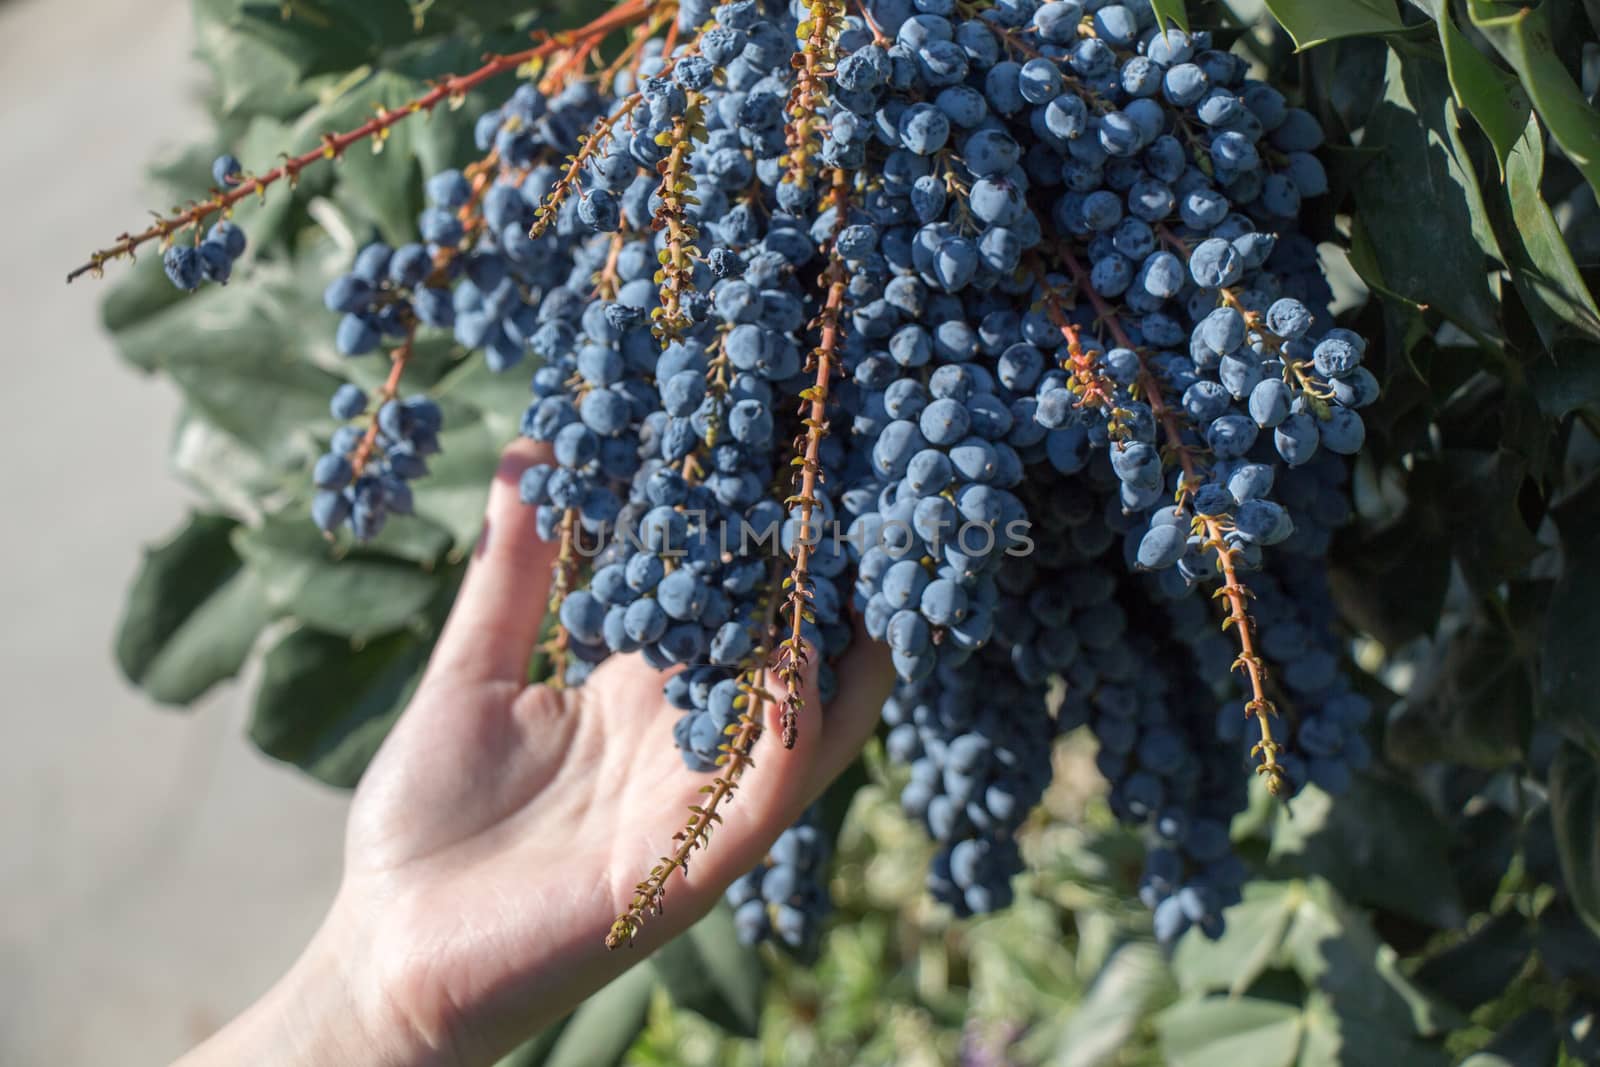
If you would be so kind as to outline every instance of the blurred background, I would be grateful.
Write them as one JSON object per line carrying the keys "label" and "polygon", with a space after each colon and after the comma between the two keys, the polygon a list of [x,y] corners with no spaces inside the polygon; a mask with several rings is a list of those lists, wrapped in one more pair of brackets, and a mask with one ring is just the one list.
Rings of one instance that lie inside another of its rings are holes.
{"label": "blurred background", "polygon": [[224,686],[187,714],[156,707],[120,678],[110,651],[117,617],[144,544],[165,537],[182,508],[184,490],[168,471],[167,448],[178,401],[168,383],[142,377],[118,360],[98,324],[104,284],[88,279],[64,286],[66,270],[162,205],[138,180],[147,160],[207,132],[207,119],[192,99],[205,70],[189,58],[194,40],[187,0],[12,1],[0,4],[0,137],[7,159],[0,182],[9,217],[0,296],[9,326],[6,416],[0,423],[0,447],[5,451],[3,553],[10,562],[0,583],[0,721],[9,754],[0,782],[0,1064],[149,1064],[166,1062],[240,1010],[287,966],[318,922],[338,882],[345,796],[258,754],[242,733],[250,682]]}

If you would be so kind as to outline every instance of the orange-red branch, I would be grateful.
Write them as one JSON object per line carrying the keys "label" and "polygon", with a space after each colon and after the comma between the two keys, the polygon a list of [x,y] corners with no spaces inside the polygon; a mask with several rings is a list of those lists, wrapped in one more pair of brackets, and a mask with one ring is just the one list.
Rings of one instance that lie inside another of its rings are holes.
{"label": "orange-red branch", "polygon": [[844,260],[835,246],[847,215],[844,192],[845,180],[842,170],[832,170],[831,195],[836,216],[829,263],[824,278],[828,291],[818,319],[821,337],[810,361],[815,371],[814,383],[801,394],[801,413],[805,427],[804,446],[799,460],[798,491],[788,502],[800,509],[800,531],[795,540],[793,568],[787,581],[790,630],[779,657],[779,673],[789,690],[781,721],[784,747],[792,749],[798,737],[797,718],[801,709],[801,671],[806,655],[802,638],[803,626],[810,612],[811,588],[809,564],[815,537],[820,535],[810,527],[817,503],[816,491],[820,478],[820,446],[828,430],[827,405],[835,359],[841,345],[841,315],[848,281]]}
{"label": "orange-red branch", "polygon": [[[673,836],[677,845],[669,855],[662,857],[636,888],[631,904],[614,922],[603,942],[609,950],[632,942],[649,915],[660,915],[664,909],[666,884],[674,871],[682,871],[687,877],[689,861],[695,850],[706,847],[714,827],[722,821],[718,809],[733,798],[742,774],[754,765],[750,754],[764,732],[764,709],[776,699],[766,686],[769,639],[773,629],[778,598],[777,590],[769,585],[756,643],[741,673],[740,687],[744,705],[739,719],[728,730],[729,740],[720,747],[719,774],[712,784],[701,788],[706,799],[692,807],[685,827]],[[778,571],[775,563],[771,575],[775,582]]]}
{"label": "orange-red branch", "polygon": [[375,117],[346,133],[325,135],[319,147],[287,160],[261,175],[248,176],[231,191],[219,191],[210,199],[197,202],[181,213],[159,221],[138,234],[123,234],[115,246],[95,253],[88,262],[69,272],[68,283],[85,274],[101,270],[106,262],[133,253],[138,247],[152,240],[165,239],[216,214],[223,213],[251,194],[263,195],[269,186],[287,177],[292,183],[302,170],[324,160],[338,159],[353,145],[383,133],[406,118],[422,112],[429,112],[446,100],[458,98],[497,75],[558,52],[598,40],[613,31],[642,20],[649,9],[649,0],[628,0],[582,28],[553,35],[532,48],[516,53],[491,57],[478,69],[468,74],[444,78],[428,92],[397,109],[380,111]]}
{"label": "orange-red branch", "polygon": [[1044,291],[1043,303],[1048,316],[1067,342],[1068,357],[1064,364],[1071,377],[1071,390],[1078,395],[1078,404],[1103,410],[1107,413],[1113,437],[1120,422],[1114,384],[1101,372],[1092,355],[1083,349],[1079,329],[1068,321],[1060,305],[1059,294],[1047,286]]}
{"label": "orange-red branch", "polygon": [[[1204,531],[1204,546],[1215,551],[1223,585],[1214,595],[1226,598],[1228,613],[1222,627],[1235,629],[1240,652],[1232,667],[1245,672],[1252,692],[1245,711],[1257,720],[1263,737],[1251,754],[1262,759],[1257,772],[1266,777],[1270,793],[1277,796],[1286,791],[1284,771],[1277,759],[1283,748],[1273,737],[1270,719],[1277,711],[1265,692],[1265,671],[1262,659],[1255,650],[1252,624],[1245,605],[1250,593],[1238,579],[1234,549],[1228,545],[1222,525],[1214,516],[1196,516],[1195,522]],[[1143,354],[1127,335],[1114,311],[1089,283],[1089,273],[1069,250],[1062,249],[1062,258],[1081,290],[1085,292],[1118,344],[1137,353],[1140,371],[1138,383],[1182,469],[1179,503],[1186,501],[1203,481],[1191,448],[1182,441],[1182,426]]]}
{"label": "orange-red branch", "polygon": [[372,406],[372,412],[367,430],[351,456],[350,460],[355,478],[361,475],[370,459],[379,433],[378,412],[386,402],[397,399],[401,379],[413,350],[416,326],[413,322],[401,344],[392,351],[390,372],[379,391]]}

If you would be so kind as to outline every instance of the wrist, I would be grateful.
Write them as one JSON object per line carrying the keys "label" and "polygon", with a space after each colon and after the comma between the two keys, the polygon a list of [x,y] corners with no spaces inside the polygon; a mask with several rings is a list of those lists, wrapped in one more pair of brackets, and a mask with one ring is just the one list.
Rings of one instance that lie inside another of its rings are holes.
{"label": "wrist", "polygon": [[381,969],[373,966],[375,954],[359,923],[351,921],[337,904],[300,957],[269,991],[222,1030],[179,1061],[177,1067],[209,1067],[213,1065],[266,1064],[311,1067],[356,1064],[373,1067],[432,1067],[452,1062],[427,1040],[401,1008]]}

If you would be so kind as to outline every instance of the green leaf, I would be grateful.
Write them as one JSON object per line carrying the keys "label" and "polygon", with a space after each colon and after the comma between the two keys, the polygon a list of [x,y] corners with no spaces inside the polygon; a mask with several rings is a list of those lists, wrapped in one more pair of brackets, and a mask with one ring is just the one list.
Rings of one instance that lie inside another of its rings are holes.
{"label": "green leaf", "polygon": [[1213,941],[1200,937],[1186,937],[1179,942],[1173,958],[1174,972],[1185,992],[1223,990],[1236,996],[1250,988],[1277,959],[1284,935],[1303,897],[1302,883],[1251,881],[1244,886],[1241,903],[1228,910],[1223,937]]}
{"label": "green leaf", "polygon": [[1296,1062],[1303,1036],[1303,1022],[1298,1005],[1256,998],[1212,996],[1197,1000],[1186,1000],[1160,1014],[1157,1022],[1166,1063],[1171,1067],[1292,1067]]}
{"label": "green leaf", "polygon": [[492,432],[486,422],[480,421],[463,427],[447,429],[440,435],[441,453],[429,459],[430,474],[415,483],[415,504],[418,514],[449,530],[457,545],[466,546],[475,543],[481,529],[489,488],[494,478],[503,441]]}
{"label": "green leaf", "polygon": [[1150,0],[1150,7],[1156,18],[1156,25],[1160,27],[1165,26],[1169,21],[1187,33],[1190,29],[1185,0]]}
{"label": "green leaf", "polygon": [[1316,992],[1307,997],[1303,1016],[1305,1035],[1298,1067],[1349,1067],[1356,1064],[1404,1065],[1408,1067],[1445,1067],[1448,1062],[1439,1048],[1412,1035],[1377,1024],[1342,1004],[1337,996]]}
{"label": "green leaf", "polygon": [[1502,995],[1526,963],[1533,948],[1527,918],[1513,910],[1493,916],[1463,940],[1429,957],[1414,975],[1417,981],[1461,1010],[1468,1011]]}
{"label": "green leaf", "polygon": [[[1342,40],[1329,49],[1322,49],[1312,57],[1326,72],[1323,78],[1327,101],[1348,131],[1363,127],[1384,91],[1383,75],[1389,51],[1382,38],[1355,37]],[[1374,153],[1349,145],[1329,145],[1322,151],[1334,189],[1342,188],[1349,183],[1337,180],[1341,172],[1353,173]]]}
{"label": "green leaf", "polygon": [[765,972],[755,951],[738,943],[730,909],[721,904],[705,918],[658,951],[649,961],[677,1006],[692,1010],[729,1032],[744,1037],[755,1037],[759,1028]]}
{"label": "green leaf", "polygon": [[171,540],[148,552],[126,600],[116,639],[116,658],[125,675],[159,703],[188,705],[215,684],[236,674],[271,615],[260,585],[244,569],[229,540],[237,523],[221,515],[194,514]]}
{"label": "green leaf", "polygon": [[1600,770],[1592,753],[1568,741],[1563,741],[1556,753],[1549,775],[1550,805],[1558,850],[1570,897],[1578,913],[1596,934],[1600,934]]}
{"label": "green leaf", "polygon": [[1405,26],[1391,0],[1266,0],[1266,7],[1292,37],[1298,50],[1304,50],[1326,41],[1342,37],[1375,35],[1403,30]]}
{"label": "green leaf", "polygon": [[[1451,448],[1441,453],[1442,493],[1436,502],[1447,529],[1452,531],[1452,550],[1470,587],[1484,596],[1518,573],[1539,553],[1539,546],[1518,506],[1518,496],[1528,473],[1528,459],[1504,446],[1491,450]],[[1498,402],[1502,413],[1508,408],[1503,399]]]}
{"label": "green leaf", "polygon": [[1546,615],[1541,664],[1541,713],[1569,736],[1591,747],[1600,746],[1600,701],[1595,698],[1600,689],[1600,613],[1595,610],[1600,591],[1600,559],[1594,552],[1592,543],[1585,545],[1567,543],[1565,571],[1555,585]]}
{"label": "green leaf", "polygon": [[1517,74],[1544,123],[1595,192],[1600,195],[1600,115],[1588,101],[1560,58],[1552,35],[1547,4],[1510,11],[1487,0],[1468,0],[1467,6],[1472,23],[1486,37]]}
{"label": "green leaf", "polygon": [[1583,979],[1600,973],[1600,936],[1588,926],[1566,900],[1560,900],[1539,914],[1537,928],[1537,947],[1540,965],[1557,980],[1572,978]]}
{"label": "green leaf", "polygon": [[1433,633],[1441,616],[1451,574],[1449,538],[1427,507],[1413,507],[1392,522],[1379,529],[1357,528],[1348,532],[1350,550],[1330,559],[1330,579],[1343,616],[1390,648],[1398,648],[1411,639]]}
{"label": "green leaf", "polygon": [[1440,630],[1416,682],[1386,724],[1384,750],[1395,762],[1420,767],[1442,760],[1487,769],[1506,766],[1524,757],[1532,724],[1533,662],[1512,652],[1517,648],[1516,634],[1500,627],[1497,620],[1477,620],[1464,624],[1453,618]]}
{"label": "green leaf", "polygon": [[[414,625],[441,589],[441,578],[409,564],[362,549],[340,559],[307,517],[297,511],[236,532],[233,540],[275,608],[307,625],[332,634],[357,640]],[[392,522],[406,521],[397,515]]]}
{"label": "green leaf", "polygon": [[248,0],[197,0],[193,7],[197,55],[211,68],[219,112],[224,116],[242,113],[262,113],[283,116],[298,113],[312,102],[313,96],[299,83],[306,65],[261,37],[241,32],[242,8]]}
{"label": "green leaf", "polygon": [[1498,68],[1471,42],[1455,23],[1446,0],[1412,0],[1416,5],[1426,11],[1436,24],[1451,85],[1459,106],[1473,116],[1492,143],[1503,177],[1507,160],[1514,146],[1522,136],[1531,110],[1531,103],[1516,79]]}
{"label": "green leaf", "polygon": [[1050,1067],[1091,1067],[1114,1062],[1116,1055],[1128,1042],[1153,1006],[1169,995],[1172,982],[1158,949],[1148,943],[1128,942],[1117,947],[1096,976],[1093,983],[1060,1032],[1053,1055],[1048,1061]]}
{"label": "green leaf", "polygon": [[456,426],[460,420],[455,411],[456,406],[466,406],[472,413],[481,415],[492,436],[502,442],[509,441],[517,434],[522,416],[529,403],[528,372],[521,366],[510,371],[497,373],[489,369],[483,358],[469,358],[463,360],[446,373],[432,391],[432,395],[445,407],[446,426]]}
{"label": "green leaf", "polygon": [[1560,1035],[1555,1019],[1549,1012],[1537,1009],[1526,1012],[1514,1019],[1495,1035],[1487,1047],[1462,1061],[1460,1067],[1544,1067],[1561,1062],[1559,1058]]}
{"label": "green leaf", "polygon": [[1440,1033],[1448,1022],[1433,1001],[1400,973],[1395,955],[1380,940],[1364,917],[1348,906],[1326,880],[1318,878],[1307,881],[1254,882],[1246,886],[1243,903],[1227,911],[1227,930],[1215,943],[1193,935],[1180,942],[1173,961],[1174,971],[1186,993],[1226,991],[1231,997],[1260,992],[1259,984],[1288,968],[1307,986],[1333,999],[1342,1014],[1404,1037]]}
{"label": "green leaf", "polygon": [[[241,284],[252,286],[258,283],[253,269],[260,249],[290,236],[283,231],[296,216],[292,209],[296,201],[303,199],[326,183],[326,176],[315,169],[303,172],[296,187],[280,184],[269,188],[265,194],[247,196],[236,203],[230,217],[248,236],[247,252],[235,272]],[[290,128],[275,118],[260,116],[251,120],[242,137],[230,147],[240,159],[247,173],[263,173],[277,166],[288,143]],[[194,190],[192,196],[204,190]]]}
{"label": "green leaf", "polygon": [[1446,929],[1465,920],[1445,849],[1448,833],[1422,798],[1401,785],[1371,776],[1359,777],[1351,792],[1334,800],[1320,790],[1307,789],[1286,806],[1273,835],[1272,856],[1278,860],[1294,859],[1305,869],[1326,875],[1344,897],[1362,905],[1374,905]]}
{"label": "green leaf", "polygon": [[[334,168],[341,193],[340,204],[359,218],[376,226],[392,246],[416,239],[416,217],[422,206],[419,143],[430,138],[430,130],[450,124],[448,118],[418,115],[394,125],[383,138],[352,146]],[[315,148],[322,133],[353,128],[374,117],[379,108],[395,110],[428,90],[423,83],[381,70],[351,86],[338,99],[306,113],[296,123],[288,151],[299,153]]]}
{"label": "green leaf", "polygon": [[[1331,1001],[1341,1018],[1360,1021],[1364,1030],[1377,1030],[1406,1039],[1419,1035],[1435,1036],[1465,1021],[1449,1015],[1401,973],[1397,955],[1377,935],[1365,917],[1345,903],[1327,881],[1316,878],[1306,885],[1283,943],[1283,956],[1303,982]],[[1383,1062],[1357,1057],[1353,1062]]]}
{"label": "green leaf", "polygon": [[651,997],[656,984],[656,972],[648,966],[635,966],[584,1002],[570,1018],[554,1047],[539,1067],[610,1067],[620,1062],[645,1026]]}
{"label": "green leaf", "polygon": [[[107,272],[120,269],[123,275],[108,291],[101,305],[101,320],[107,331],[117,334],[185,299],[185,294],[172,285],[165,275],[159,254],[152,248],[148,253],[140,255],[133,264],[108,265]],[[151,370],[151,365],[131,359],[124,350],[123,355],[141,369]],[[92,277],[80,279],[77,285],[93,284]]]}
{"label": "green leaf", "polygon": [[[1370,287],[1419,308],[1435,309],[1481,340],[1492,343],[1499,335],[1499,308],[1488,282],[1488,256],[1498,253],[1470,158],[1460,142],[1456,111],[1442,64],[1424,57],[1400,54],[1391,49],[1387,66],[1385,95],[1368,121],[1362,147],[1378,149],[1352,186],[1357,208],[1351,261]],[[1428,211],[1417,210],[1418,189],[1428,190]]]}
{"label": "green leaf", "polygon": [[1559,342],[1571,336],[1600,341],[1600,311],[1579,271],[1550,207],[1540,193],[1544,172],[1544,136],[1537,119],[1530,117],[1507,162],[1505,194],[1509,203],[1500,228],[1502,248],[1507,251],[1513,281],[1546,348],[1554,349]]}
{"label": "green leaf", "polygon": [[301,628],[287,635],[267,653],[250,724],[250,738],[264,753],[297,766],[327,784],[352,789],[413,692],[432,649],[432,634],[398,633],[357,646],[344,637]]}
{"label": "green leaf", "polygon": [[166,370],[194,408],[212,424],[251,448],[273,466],[288,468],[305,462],[314,449],[306,428],[331,426],[327,400],[343,379],[312,366],[303,357],[289,294],[267,279],[252,279],[252,283],[222,287],[210,286],[123,331],[117,338],[126,357],[139,366]]}

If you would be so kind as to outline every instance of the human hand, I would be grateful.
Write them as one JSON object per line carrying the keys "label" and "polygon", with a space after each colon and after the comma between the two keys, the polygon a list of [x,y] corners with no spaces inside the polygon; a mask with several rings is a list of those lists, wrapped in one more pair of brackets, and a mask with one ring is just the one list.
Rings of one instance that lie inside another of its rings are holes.
{"label": "human hand", "polygon": [[768,708],[768,729],[708,848],[696,853],[688,873],[669,880],[665,913],[647,923],[632,946],[608,952],[602,943],[616,916],[627,909],[639,879],[667,852],[709,777],[686,769],[670,734],[677,713],[661,697],[662,676],[635,655],[612,657],[580,689],[560,690],[524,682],[548,598],[555,548],[535,537],[533,511],[517,499],[517,482],[525,467],[546,458],[541,447],[521,441],[507,450],[491,491],[485,533],[420,687],[362,779],[349,816],[344,880],[329,917],[300,962],[263,1002],[194,1054],[193,1063],[259,1062],[264,1048],[284,1048],[271,1062],[434,1064],[488,1064],[707,913],[731,881],[758,863],[772,842],[852,760],[873,729],[893,678],[884,649],[863,639],[839,664],[840,696],[819,714],[814,665],[806,672],[798,744],[784,752],[777,738],[778,705]]}

